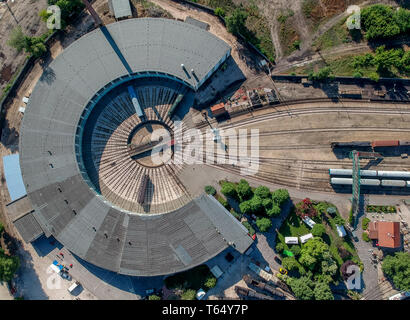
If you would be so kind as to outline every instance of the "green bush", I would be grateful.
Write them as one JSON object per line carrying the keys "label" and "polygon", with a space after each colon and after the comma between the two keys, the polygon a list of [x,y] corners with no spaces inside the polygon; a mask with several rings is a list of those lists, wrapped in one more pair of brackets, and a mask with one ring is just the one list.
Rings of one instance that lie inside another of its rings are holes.
{"label": "green bush", "polygon": [[265,232],[269,230],[271,228],[272,224],[271,220],[267,218],[259,218],[256,220],[256,224],[259,229],[261,232]]}
{"label": "green bush", "polygon": [[362,224],[362,228],[363,230],[367,230],[369,224],[371,220],[370,219],[365,217],[364,219],[363,217]]}
{"label": "green bush", "polygon": [[272,198],[274,202],[280,206],[281,206],[288,201],[290,197],[288,191],[285,189],[276,189],[272,194]]}
{"label": "green bush", "polygon": [[224,17],[225,15],[226,14],[224,9],[220,7],[217,7],[214,12],[216,16],[217,15],[221,17]]}
{"label": "green bush", "polygon": [[15,273],[20,265],[20,261],[18,257],[16,256],[12,256],[6,255],[2,249],[0,247],[0,281],[10,281],[13,277]]}
{"label": "green bush", "polygon": [[209,289],[210,289],[214,287],[215,287],[217,280],[215,277],[208,277],[205,282],[205,287]]}
{"label": "green bush", "polygon": [[189,289],[185,291],[184,291],[181,296],[181,300],[195,300],[196,292],[195,290]]}
{"label": "green bush", "polygon": [[216,189],[212,186],[208,186],[210,185],[206,186],[205,187],[205,191],[206,193],[212,195],[213,197],[216,193]]}
{"label": "green bush", "polygon": [[248,32],[247,31],[246,26],[245,26],[248,15],[243,9],[239,8],[237,8],[227,17],[225,21],[226,21],[227,30],[231,33],[236,35],[240,34],[244,34]]}
{"label": "green bush", "polygon": [[405,291],[410,291],[410,256],[409,252],[396,252],[393,257],[390,255],[385,257],[382,266],[382,270],[387,277],[392,280],[395,287],[400,290]]}
{"label": "green bush", "polygon": [[294,255],[295,257],[299,256],[301,251],[301,247],[297,245],[293,245],[290,249],[290,250]]}
{"label": "green bush", "polygon": [[273,204],[271,208],[266,211],[266,212],[269,217],[273,217],[278,216],[281,214],[281,209],[277,204]]}
{"label": "green bush", "polygon": [[238,195],[237,193],[235,184],[234,184],[230,182],[223,182],[222,184],[221,193],[225,195],[226,197],[230,197],[234,199],[238,199]]}
{"label": "green bush", "polygon": [[242,216],[242,215],[238,213],[232,208],[231,208],[230,212],[236,219],[240,221],[240,220]]}
{"label": "green bush", "polygon": [[283,243],[279,242],[280,243],[277,243],[275,250],[276,248],[276,252],[281,253],[284,251],[285,247]]}
{"label": "green bush", "polygon": [[270,197],[271,195],[269,188],[265,186],[259,186],[254,190],[254,194],[262,199],[264,199]]}
{"label": "green bush", "polygon": [[241,179],[237,186],[237,192],[239,196],[241,201],[247,200],[251,198],[252,198],[253,194],[252,190],[249,184],[246,180],[242,179]]}
{"label": "green bush", "polygon": [[316,72],[317,73],[311,72],[309,73],[308,78],[311,81],[322,81],[333,80],[334,78],[334,77],[332,73],[332,69],[329,67],[325,67]]}
{"label": "green bush", "polygon": [[326,230],[323,224],[317,223],[313,226],[312,230],[312,234],[315,236],[320,237],[327,232],[326,231]]}
{"label": "green bush", "polygon": [[354,224],[354,217],[352,209],[350,209],[349,216],[349,223],[352,227]]}
{"label": "green bush", "polygon": [[148,300],[161,300],[161,298],[157,295],[150,295],[148,298]]}
{"label": "green bush", "polygon": [[255,231],[251,225],[248,221],[243,221],[242,224],[247,228],[250,235],[253,236],[255,233]]}
{"label": "green bush", "polygon": [[227,200],[221,197],[219,197],[218,200],[228,211],[230,210],[230,206]]}
{"label": "green bush", "polygon": [[362,239],[367,242],[370,242],[370,239],[367,233],[365,232],[363,232],[362,235]]}

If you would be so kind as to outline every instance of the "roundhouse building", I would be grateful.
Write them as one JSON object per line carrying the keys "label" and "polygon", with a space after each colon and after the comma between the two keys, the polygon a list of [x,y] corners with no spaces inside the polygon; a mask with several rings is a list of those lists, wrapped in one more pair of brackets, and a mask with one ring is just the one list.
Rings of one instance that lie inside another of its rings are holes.
{"label": "roundhouse building", "polygon": [[163,127],[172,133],[173,121],[168,115],[169,108],[179,96],[184,95],[183,103],[189,104],[196,91],[230,55],[230,47],[223,41],[204,30],[186,23],[167,19],[140,18],[122,21],[97,29],[81,38],[68,47],[47,67],[32,93],[22,122],[20,138],[20,162],[23,180],[34,211],[34,221],[40,225],[46,236],[52,235],[77,256],[100,267],[126,275],[145,276],[164,275],[186,270],[204,262],[231,246],[243,253],[253,243],[246,228],[238,221],[215,199],[206,194],[193,199],[178,178],[179,165],[167,164],[156,166],[132,154],[133,145],[144,145],[149,128]]}

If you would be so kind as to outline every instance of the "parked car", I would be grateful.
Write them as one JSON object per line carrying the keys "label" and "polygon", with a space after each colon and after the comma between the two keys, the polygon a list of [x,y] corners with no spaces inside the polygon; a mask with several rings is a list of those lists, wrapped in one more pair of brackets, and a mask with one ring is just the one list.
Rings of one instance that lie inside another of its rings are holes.
{"label": "parked car", "polygon": [[282,260],[277,256],[275,256],[274,259],[278,264],[282,264]]}
{"label": "parked car", "polygon": [[206,293],[203,289],[199,289],[196,294],[196,299],[198,300],[202,300],[206,294]]}

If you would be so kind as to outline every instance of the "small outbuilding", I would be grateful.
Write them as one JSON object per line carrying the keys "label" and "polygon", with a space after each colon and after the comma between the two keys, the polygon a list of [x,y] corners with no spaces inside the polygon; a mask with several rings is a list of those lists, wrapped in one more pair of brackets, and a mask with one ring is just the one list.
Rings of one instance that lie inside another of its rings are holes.
{"label": "small outbuilding", "polygon": [[337,232],[339,236],[343,238],[344,237],[346,236],[346,232],[344,226],[342,225],[336,225]]}
{"label": "small outbuilding", "polygon": [[307,242],[308,240],[313,238],[313,234],[312,233],[308,233],[310,234],[307,234],[303,236],[300,237],[300,240],[302,244]]}
{"label": "small outbuilding", "polygon": [[298,244],[299,242],[299,241],[298,237],[285,237],[285,243],[288,244]]}

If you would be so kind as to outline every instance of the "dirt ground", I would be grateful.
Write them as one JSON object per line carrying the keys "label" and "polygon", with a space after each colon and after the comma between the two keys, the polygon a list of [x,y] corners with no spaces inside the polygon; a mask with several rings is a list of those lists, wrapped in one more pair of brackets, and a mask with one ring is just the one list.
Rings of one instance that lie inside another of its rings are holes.
{"label": "dirt ground", "polygon": [[15,17],[7,10],[6,6],[2,4],[0,8],[0,92],[2,92],[5,86],[19,67],[24,63],[25,57],[25,53],[21,52],[19,53],[13,48],[6,44],[9,38],[10,32],[17,26],[17,22],[21,26],[24,33],[31,36],[37,36],[41,35],[47,31],[46,26],[40,19],[38,12],[47,7],[47,0],[18,0],[13,2],[9,1],[8,4]]}

